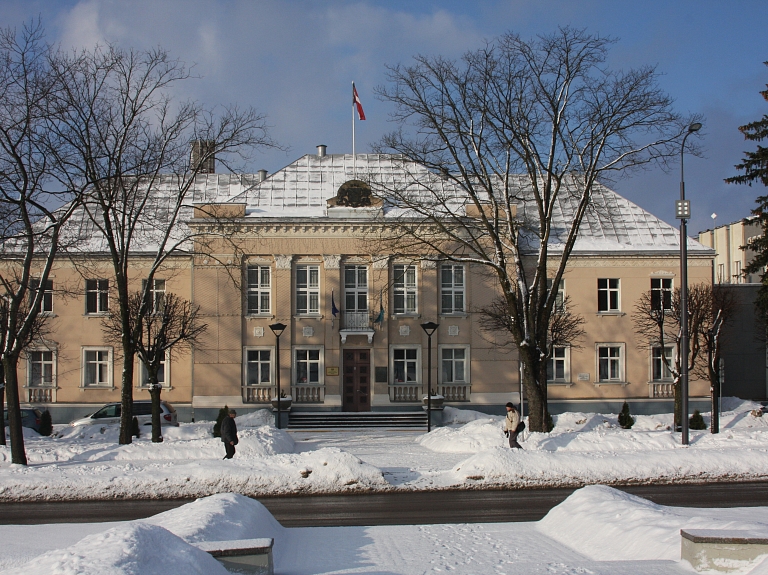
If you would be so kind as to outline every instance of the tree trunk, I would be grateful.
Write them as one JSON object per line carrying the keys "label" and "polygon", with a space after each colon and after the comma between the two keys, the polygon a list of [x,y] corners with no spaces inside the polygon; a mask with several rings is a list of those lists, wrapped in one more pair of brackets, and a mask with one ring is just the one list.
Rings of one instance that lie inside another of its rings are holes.
{"label": "tree trunk", "polygon": [[710,430],[713,435],[719,433],[719,405],[718,400],[720,392],[720,378],[719,369],[717,370],[713,369],[713,361],[711,358],[711,351],[710,356],[708,369],[709,373],[711,397],[711,423]]}
{"label": "tree trunk", "polygon": [[132,435],[133,427],[132,423],[133,391],[133,368],[134,356],[133,349],[126,344],[123,344],[123,367],[121,383],[121,414],[119,444],[128,444],[132,443]]}
{"label": "tree trunk", "polygon": [[11,444],[12,463],[16,464],[27,465],[27,460],[25,451],[22,424],[22,420],[20,410],[18,385],[16,369],[18,361],[18,356],[14,355],[5,355],[3,359],[3,369],[5,377],[9,419],[10,438]]}
{"label": "tree trunk", "polygon": [[674,421],[673,426],[675,432],[682,432],[682,420],[681,416],[682,412],[682,393],[680,380],[678,379],[674,384],[674,406],[673,410],[674,416]]}
{"label": "tree trunk", "polygon": [[[4,398],[5,392],[4,388],[5,384],[5,380],[3,375],[4,369],[3,371],[2,366],[0,363],[0,406],[4,406]],[[0,445],[6,445],[5,423],[4,419],[1,426],[0,424]]]}
{"label": "tree trunk", "polygon": [[[521,347],[520,352],[520,357],[523,366],[522,373],[524,389],[528,403],[529,427],[530,431],[543,432],[549,432],[547,423],[548,419],[547,397],[545,380],[543,388],[540,382],[540,366],[541,362],[531,358],[532,353],[526,353]],[[546,371],[544,371],[544,379],[546,380]]]}
{"label": "tree trunk", "polygon": [[157,443],[162,442],[163,438],[161,434],[160,408],[161,394],[162,387],[157,382],[157,377],[155,373],[154,377],[150,374],[149,381],[150,388],[149,389],[152,403],[151,419],[152,429],[152,442]]}

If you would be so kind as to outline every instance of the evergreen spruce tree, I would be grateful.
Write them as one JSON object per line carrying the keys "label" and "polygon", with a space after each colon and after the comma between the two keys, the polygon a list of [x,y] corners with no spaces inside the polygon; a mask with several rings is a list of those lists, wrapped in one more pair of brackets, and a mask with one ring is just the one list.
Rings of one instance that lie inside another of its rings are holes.
{"label": "evergreen spruce tree", "polygon": [[554,422],[552,417],[550,413],[548,412],[547,411],[546,418],[546,430],[547,432],[551,432],[554,428]]}
{"label": "evergreen spruce tree", "polygon": [[[752,274],[761,272],[761,284],[756,305],[764,317],[768,318],[768,275],[766,271],[768,263],[768,194],[762,194],[756,200],[758,207],[751,211],[758,218],[763,230],[762,236],[753,237],[743,249],[749,249],[755,252],[755,257],[744,269],[744,273]],[[768,147],[764,147],[758,144],[756,151],[746,152],[742,162],[734,167],[743,173],[726,179],[726,183],[746,184],[750,186],[755,183],[768,187]],[[746,140],[760,142],[768,139],[768,115],[764,114],[761,119],[739,127],[739,131],[743,134]],[[760,92],[764,99],[768,102],[768,89]]]}
{"label": "evergreen spruce tree", "polygon": [[219,410],[217,417],[216,422],[213,428],[213,437],[221,437],[221,426],[224,419],[229,416],[229,411],[228,406],[225,406]]}
{"label": "evergreen spruce tree", "polygon": [[703,430],[707,427],[701,414],[699,410],[695,410],[689,421],[689,428],[692,430]]}
{"label": "evergreen spruce tree", "polygon": [[52,425],[52,420],[50,412],[46,410],[41,413],[41,419],[38,433],[43,436],[50,436],[53,430]]}
{"label": "evergreen spruce tree", "polygon": [[623,404],[622,409],[618,417],[618,421],[620,425],[623,429],[631,429],[636,420],[630,415],[630,411],[628,403],[625,401]]}
{"label": "evergreen spruce tree", "polygon": [[138,438],[140,437],[141,433],[139,424],[137,416],[133,416],[132,421],[132,436]]}

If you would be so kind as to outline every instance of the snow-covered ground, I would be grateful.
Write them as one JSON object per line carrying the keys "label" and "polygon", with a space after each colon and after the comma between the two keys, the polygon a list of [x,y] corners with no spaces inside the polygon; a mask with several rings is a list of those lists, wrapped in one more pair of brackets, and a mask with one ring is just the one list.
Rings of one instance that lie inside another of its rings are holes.
{"label": "snow-covered ground", "polygon": [[223,445],[211,435],[211,421],[164,428],[164,443],[152,444],[146,435],[125,446],[117,445],[118,426],[56,426],[54,437],[40,437],[32,430],[25,430],[28,467],[10,464],[10,448],[0,446],[0,501],[18,500],[200,497],[217,493],[234,492],[255,496],[301,493],[502,487],[580,486],[590,484],[607,484],[759,479],[768,477],[768,416],[762,418],[759,404],[728,398],[721,419],[721,433],[714,435],[707,431],[691,431],[690,447],[680,446],[680,434],[670,431],[672,415],[635,416],[637,421],[631,430],[620,429],[615,414],[566,413],[555,417],[556,428],[549,434],[526,433],[522,450],[509,450],[501,430],[502,418],[473,411],[445,408],[448,424],[429,433],[392,430],[285,431],[274,428],[271,414],[265,410],[237,417],[240,440],[234,460],[222,461]]}
{"label": "snow-covered ground", "polygon": [[[371,574],[404,575],[451,572],[456,574],[595,575],[667,575],[693,573],[691,566],[680,559],[680,532],[681,528],[752,529],[768,534],[768,508],[704,509],[664,507],[605,486],[589,486],[576,491],[539,522],[519,523],[357,527],[283,528],[259,502],[233,493],[208,497],[141,521],[106,524],[62,524],[35,526],[0,526],[0,573],[7,575],[167,575],[172,573],[223,575],[227,571],[193,545],[198,542],[273,537],[276,574],[306,575],[367,573]],[[762,557],[751,563],[731,564],[733,574],[768,574],[768,560]]]}

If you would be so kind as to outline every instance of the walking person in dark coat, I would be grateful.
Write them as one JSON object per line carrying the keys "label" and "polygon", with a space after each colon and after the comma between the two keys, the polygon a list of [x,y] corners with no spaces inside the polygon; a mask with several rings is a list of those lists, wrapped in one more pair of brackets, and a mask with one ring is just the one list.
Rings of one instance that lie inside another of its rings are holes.
{"label": "walking person in dark coat", "polygon": [[224,459],[231,459],[234,455],[236,450],[235,447],[238,444],[237,429],[235,418],[237,414],[235,410],[231,409],[229,411],[229,416],[223,419],[221,426],[221,441],[225,444],[226,454]]}

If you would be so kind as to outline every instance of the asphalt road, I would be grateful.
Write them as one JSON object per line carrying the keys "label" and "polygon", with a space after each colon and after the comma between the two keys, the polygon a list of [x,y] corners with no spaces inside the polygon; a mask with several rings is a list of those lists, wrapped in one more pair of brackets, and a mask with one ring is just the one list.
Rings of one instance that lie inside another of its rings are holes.
{"label": "asphalt road", "polygon": [[[573,489],[520,489],[424,492],[400,492],[346,495],[274,497],[259,499],[282,524],[287,527],[459,523],[526,521],[538,520],[572,493]],[[134,500],[122,501],[0,503],[0,524],[40,524],[44,523],[121,521],[142,518],[182,505],[189,500]],[[719,484],[638,486],[619,488],[625,491],[664,505],[696,507],[735,507],[768,506],[768,482]]]}

